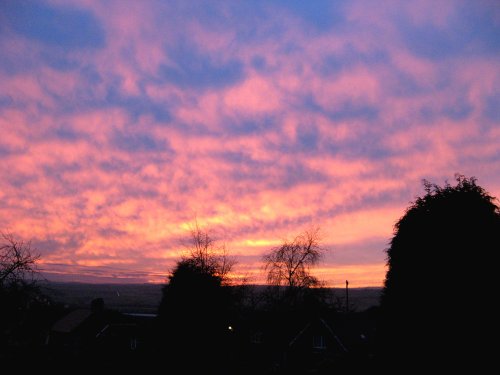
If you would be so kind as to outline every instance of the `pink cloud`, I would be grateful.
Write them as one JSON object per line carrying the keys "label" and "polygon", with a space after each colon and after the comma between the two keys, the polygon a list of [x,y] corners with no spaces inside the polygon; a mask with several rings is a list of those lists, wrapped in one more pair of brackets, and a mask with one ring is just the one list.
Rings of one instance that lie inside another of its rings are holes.
{"label": "pink cloud", "polygon": [[[199,13],[190,13],[189,7],[168,3],[153,7],[147,2],[105,2],[81,1],[78,6],[91,12],[102,23],[106,39],[104,48],[56,52],[52,66],[47,63],[43,45],[26,37],[13,36],[4,53],[25,58],[33,66],[13,75],[0,68],[1,175],[10,177],[0,179],[0,227],[54,247],[44,248],[43,265],[48,272],[99,277],[112,274],[126,279],[163,281],[169,269],[185,250],[182,241],[195,217],[202,226],[213,230],[241,260],[234,277],[265,281],[258,257],[264,252],[312,224],[322,226],[325,244],[334,249],[316,273],[334,286],[348,278],[356,286],[381,285],[385,272],[384,244],[391,238],[393,225],[413,198],[422,193],[421,178],[441,183],[458,172],[476,176],[494,196],[500,194],[498,151],[499,135],[496,117],[483,121],[491,99],[497,95],[500,79],[496,55],[469,54],[432,59],[418,55],[408,47],[397,18],[411,21],[407,27],[431,26],[444,31],[458,14],[451,2],[369,6],[359,2],[346,5],[345,22],[330,30],[312,32],[307,20],[277,5],[265,6],[254,25],[242,20],[218,24]],[[183,61],[168,47],[184,44],[204,58],[190,66],[192,74],[230,74],[220,67],[232,61],[239,67],[237,78],[224,85],[179,85],[161,75],[161,67],[182,67]],[[231,7],[223,4],[220,12],[231,20]]]}
{"label": "pink cloud", "polygon": [[373,103],[379,96],[379,85],[377,77],[371,72],[364,68],[358,68],[343,74],[336,79],[325,83],[323,78],[316,78],[310,88],[319,103],[326,108],[337,108],[347,101],[360,100],[364,102]]}
{"label": "pink cloud", "polygon": [[246,81],[237,87],[232,88],[227,91],[224,96],[224,107],[237,113],[256,114],[264,113],[279,110],[282,106],[279,92],[270,80],[267,80],[257,76],[258,77],[248,77]]}

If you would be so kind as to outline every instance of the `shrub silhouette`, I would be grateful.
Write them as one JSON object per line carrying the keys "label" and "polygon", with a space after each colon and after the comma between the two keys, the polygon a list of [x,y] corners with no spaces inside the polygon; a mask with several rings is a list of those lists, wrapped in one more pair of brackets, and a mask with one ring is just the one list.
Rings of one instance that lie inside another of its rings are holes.
{"label": "shrub silhouette", "polygon": [[380,357],[387,366],[395,358],[412,366],[418,364],[424,366],[436,363],[443,364],[467,358],[477,358],[486,354],[483,336],[492,320],[488,316],[487,306],[493,295],[493,281],[492,258],[498,249],[498,236],[500,232],[500,214],[493,198],[481,187],[476,184],[476,179],[456,175],[456,187],[447,183],[444,188],[424,181],[426,194],[414,202],[395,226],[395,233],[387,250],[388,268],[381,304],[382,318],[380,329]]}

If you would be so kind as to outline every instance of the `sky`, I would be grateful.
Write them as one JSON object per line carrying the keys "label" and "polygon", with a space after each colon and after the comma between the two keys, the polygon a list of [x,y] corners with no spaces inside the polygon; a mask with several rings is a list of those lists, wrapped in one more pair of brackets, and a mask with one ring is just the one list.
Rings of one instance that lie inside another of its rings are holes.
{"label": "sky", "polygon": [[190,228],[196,223],[222,242],[237,262],[233,278],[253,283],[265,283],[262,254],[309,228],[320,227],[325,256],[314,272],[329,286],[382,286],[386,270],[386,252],[395,224],[415,198],[424,194],[423,179],[440,184],[454,181],[455,172],[472,177],[493,196],[500,196],[500,4],[496,1],[205,1],[91,1],[5,1],[0,3],[0,229],[27,241],[41,254],[39,267],[49,280],[97,282],[163,282],[175,263],[186,254]]}

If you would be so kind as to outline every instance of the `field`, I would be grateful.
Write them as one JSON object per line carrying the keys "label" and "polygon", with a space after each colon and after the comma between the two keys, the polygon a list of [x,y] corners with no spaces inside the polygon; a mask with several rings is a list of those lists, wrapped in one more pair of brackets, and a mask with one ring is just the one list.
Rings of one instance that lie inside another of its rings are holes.
{"label": "field", "polygon": [[[96,284],[74,283],[64,283],[48,282],[43,284],[42,288],[44,292],[54,301],[65,305],[70,308],[89,308],[92,300],[96,298],[103,298],[106,307],[112,309],[127,313],[147,313],[152,314],[156,313],[161,299],[161,291],[162,285],[154,284]],[[351,310],[362,311],[368,308],[378,305],[381,291],[381,288],[351,288],[349,291],[349,306]],[[331,291],[338,306],[345,306],[345,289],[334,288]],[[256,289],[263,289],[263,286],[257,286]]]}

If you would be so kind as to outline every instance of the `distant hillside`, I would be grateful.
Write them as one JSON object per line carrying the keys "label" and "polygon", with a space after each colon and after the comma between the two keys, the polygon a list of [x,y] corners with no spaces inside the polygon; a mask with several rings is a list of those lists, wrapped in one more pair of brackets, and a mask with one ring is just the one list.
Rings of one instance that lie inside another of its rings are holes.
{"label": "distant hillside", "polygon": [[[96,298],[103,298],[106,307],[123,312],[136,313],[156,313],[161,299],[161,291],[162,285],[156,284],[97,284],[75,283],[46,282],[42,286],[42,290],[56,302],[61,303],[72,308],[85,308],[89,307],[92,300]],[[349,291],[349,304],[351,310],[362,311],[374,306],[378,306],[382,288],[351,288]],[[340,288],[330,288],[333,303],[334,302],[339,306],[345,307],[345,290]],[[254,288],[258,293],[264,290],[266,286],[253,286],[248,286]]]}
{"label": "distant hillside", "polygon": [[161,291],[162,285],[154,284],[97,284],[48,282],[43,285],[43,291],[56,302],[64,304],[70,307],[81,308],[85,308],[89,307],[92,300],[96,298],[103,298],[106,307],[123,312],[144,313],[156,313],[161,297]]}
{"label": "distant hillside", "polygon": [[[382,291],[382,287],[366,287],[362,288],[349,288],[349,308],[354,311],[363,311],[371,307],[378,306],[380,302],[380,298]],[[333,291],[341,306],[345,306],[345,289],[341,288],[333,288]]]}
{"label": "distant hillside", "polygon": [[[359,288],[349,288],[349,310],[360,312],[372,307],[378,306],[380,302],[380,298],[382,291],[382,287],[363,287]],[[346,297],[345,288],[327,288],[330,301],[331,302],[341,309],[345,309]],[[265,285],[250,285],[257,293],[262,292],[268,287]]]}

